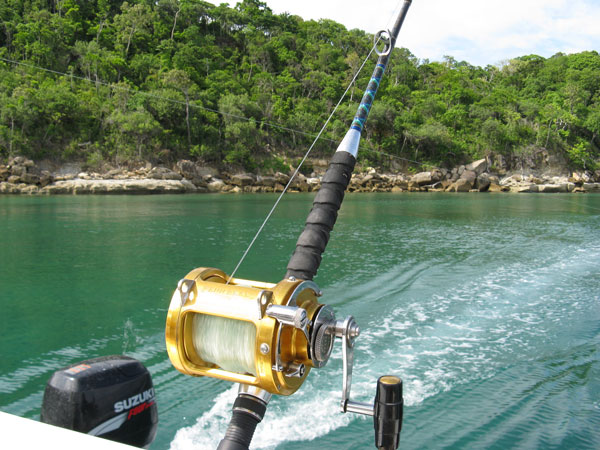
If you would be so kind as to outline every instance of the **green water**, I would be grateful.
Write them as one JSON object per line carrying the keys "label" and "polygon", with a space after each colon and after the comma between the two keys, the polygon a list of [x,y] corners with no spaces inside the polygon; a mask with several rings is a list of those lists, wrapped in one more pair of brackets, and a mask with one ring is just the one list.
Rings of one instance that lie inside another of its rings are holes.
{"label": "green water", "polygon": [[[600,448],[600,195],[528,195],[362,194],[347,196],[316,280],[324,292],[323,302],[333,305],[339,317],[352,313],[364,332],[358,340],[352,392],[357,401],[372,401],[376,377],[390,372],[405,379],[405,416],[401,448]],[[85,358],[121,353],[140,359],[152,372],[160,415],[159,432],[152,449],[215,448],[226,427],[235,389],[226,382],[182,376],[171,367],[164,348],[164,323],[169,300],[178,280],[196,266],[213,266],[230,273],[276,198],[270,195],[191,196],[59,197],[0,197],[0,355],[0,411],[38,419],[44,385],[54,370]],[[301,391],[289,398],[274,398],[254,438],[254,448],[307,449],[373,448],[371,419],[337,413],[341,390],[341,353],[338,347],[326,368],[312,371]],[[309,195],[288,195],[238,272],[239,277],[276,282],[280,280],[313,198]]]}

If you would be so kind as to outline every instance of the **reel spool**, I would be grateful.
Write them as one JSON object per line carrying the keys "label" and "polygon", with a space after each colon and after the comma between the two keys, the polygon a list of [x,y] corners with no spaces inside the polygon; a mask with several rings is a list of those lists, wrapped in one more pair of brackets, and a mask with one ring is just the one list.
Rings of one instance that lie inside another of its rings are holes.
{"label": "reel spool", "polygon": [[166,340],[168,353],[173,366],[183,373],[195,376],[208,376],[259,388],[271,394],[290,395],[302,385],[311,368],[325,365],[332,351],[334,336],[325,332],[334,318],[332,310],[316,301],[321,292],[315,282],[287,279],[276,284],[230,278],[221,270],[209,268],[196,268],[180,281],[173,295],[168,312],[166,327]]}

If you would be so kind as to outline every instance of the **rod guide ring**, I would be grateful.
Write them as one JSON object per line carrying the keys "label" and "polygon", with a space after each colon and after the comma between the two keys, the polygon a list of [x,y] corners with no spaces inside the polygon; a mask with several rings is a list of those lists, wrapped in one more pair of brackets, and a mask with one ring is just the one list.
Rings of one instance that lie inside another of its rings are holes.
{"label": "rod guide ring", "polygon": [[391,39],[392,34],[390,30],[380,30],[374,37],[374,43],[376,46],[380,39],[385,45],[382,51],[375,47],[375,51],[378,56],[387,56],[390,54],[393,47],[392,42],[392,37]]}

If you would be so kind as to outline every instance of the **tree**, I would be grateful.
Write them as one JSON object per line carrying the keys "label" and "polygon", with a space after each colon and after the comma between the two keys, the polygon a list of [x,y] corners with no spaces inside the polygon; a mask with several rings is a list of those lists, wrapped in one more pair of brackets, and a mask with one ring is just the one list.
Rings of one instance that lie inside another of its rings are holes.
{"label": "tree", "polygon": [[590,169],[593,170],[597,167],[589,144],[585,142],[581,141],[567,149],[567,154],[571,162],[577,167],[586,170]]}
{"label": "tree", "polygon": [[[140,3],[131,5],[127,2],[124,2],[121,7],[121,14],[115,16],[113,25],[116,31],[117,42],[124,47],[124,57],[128,57],[130,48],[135,37],[137,40],[149,42],[152,38],[152,27],[154,19],[154,12],[145,3]],[[144,51],[145,49],[142,45]]]}
{"label": "tree", "polygon": [[[584,123],[585,128],[591,133],[590,145],[595,145],[596,140],[600,135],[600,103],[595,103],[588,108],[588,113]],[[599,148],[600,145],[596,144]]]}
{"label": "tree", "polygon": [[160,136],[162,132],[162,128],[144,108],[140,107],[133,110],[125,111],[115,110],[106,120],[106,124],[109,130],[107,142],[111,147],[111,153],[115,158],[116,164],[132,159],[142,160],[149,157],[157,151],[160,147]]}
{"label": "tree", "polygon": [[185,71],[174,69],[163,75],[163,79],[166,84],[175,88],[183,94],[185,101],[185,117],[187,134],[188,150],[192,144],[191,140],[190,117],[190,95],[195,86]]}

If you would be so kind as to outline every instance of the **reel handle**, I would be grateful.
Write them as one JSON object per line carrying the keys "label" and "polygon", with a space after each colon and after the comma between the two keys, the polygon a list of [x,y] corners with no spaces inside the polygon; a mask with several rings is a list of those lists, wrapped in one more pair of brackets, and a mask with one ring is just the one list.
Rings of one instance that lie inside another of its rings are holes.
{"label": "reel handle", "polygon": [[395,376],[383,376],[378,379],[374,407],[375,444],[378,449],[389,450],[394,450],[398,448],[400,437],[400,432],[402,427],[403,411],[402,380]]}
{"label": "reel handle", "polygon": [[398,448],[403,415],[403,403],[402,380],[398,377],[390,375],[382,376],[378,378],[374,404],[370,404],[352,401],[350,395],[354,354],[354,340],[360,334],[360,330],[353,317],[349,316],[344,320],[332,321],[327,325],[332,327],[331,333],[342,339],[343,377],[341,412],[345,413],[349,412],[373,416],[375,432],[375,444],[378,449],[385,450],[394,450]]}

